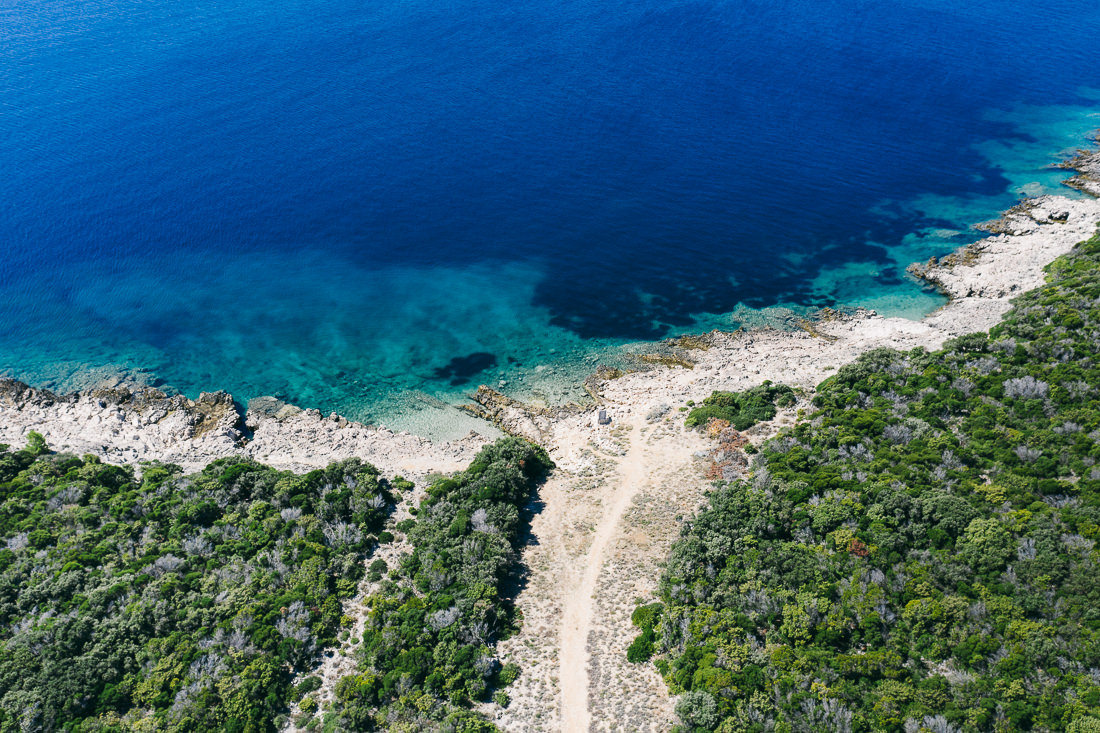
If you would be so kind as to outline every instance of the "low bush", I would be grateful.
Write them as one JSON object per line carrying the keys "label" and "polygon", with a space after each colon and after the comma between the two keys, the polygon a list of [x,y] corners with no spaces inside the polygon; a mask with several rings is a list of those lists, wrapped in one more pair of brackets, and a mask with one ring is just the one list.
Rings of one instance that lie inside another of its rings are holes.
{"label": "low bush", "polygon": [[743,392],[715,392],[704,400],[702,404],[690,410],[685,424],[690,427],[703,426],[712,418],[728,421],[736,430],[745,430],[760,422],[772,419],[777,413],[776,406],[785,407],[795,403],[795,395],[791,388],[766,381],[762,385]]}

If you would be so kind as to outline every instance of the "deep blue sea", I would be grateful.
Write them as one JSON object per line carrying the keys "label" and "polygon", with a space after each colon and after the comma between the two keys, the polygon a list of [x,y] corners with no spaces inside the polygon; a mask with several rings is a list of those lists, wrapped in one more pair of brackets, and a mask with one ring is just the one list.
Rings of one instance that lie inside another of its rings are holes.
{"label": "deep blue sea", "polygon": [[225,388],[241,399],[273,393],[297,404],[435,434],[466,429],[445,409],[419,409],[457,401],[481,382],[553,402],[629,342],[768,319],[769,309],[859,304],[915,318],[940,302],[903,275],[904,265],[973,240],[971,227],[1028,194],[1057,189],[1063,174],[1048,166],[1100,125],[1100,3],[1054,0],[1039,5],[1011,0],[728,0],[529,0],[517,3],[479,0],[0,0],[0,373],[65,390],[119,372],[175,386],[186,394]]}

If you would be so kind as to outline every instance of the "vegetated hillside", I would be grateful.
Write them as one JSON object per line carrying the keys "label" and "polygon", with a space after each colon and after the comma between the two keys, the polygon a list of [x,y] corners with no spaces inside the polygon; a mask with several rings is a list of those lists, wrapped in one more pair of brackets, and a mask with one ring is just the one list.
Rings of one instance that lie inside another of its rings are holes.
{"label": "vegetated hillside", "polygon": [[[368,551],[391,535],[381,530],[397,496],[413,486],[399,479],[390,484],[372,467],[354,459],[300,476],[239,459],[216,460],[200,473],[186,476],[177,467],[152,464],[136,479],[132,469],[103,464],[95,458],[51,454],[41,435],[32,434],[29,446],[19,451],[0,450],[0,730],[269,731],[282,724],[290,702],[315,689],[317,678],[308,676],[295,688],[293,674],[313,669],[322,651],[332,645],[343,621],[341,600],[355,594]],[[463,730],[492,729],[467,708],[516,676],[515,669],[501,669],[490,645],[515,621],[500,589],[515,569],[519,510],[550,463],[545,453],[521,440],[506,439],[484,449],[466,472],[434,484],[416,519],[403,525],[416,551],[374,601],[363,672],[340,686],[341,712],[325,719],[328,730],[388,728],[387,720]]]}
{"label": "vegetated hillside", "polygon": [[750,481],[716,485],[707,506],[686,528],[671,553],[661,584],[662,605],[643,607],[634,616],[643,633],[630,652],[636,662],[656,651],[655,663],[679,699],[677,710],[686,730],[759,731],[1100,731],[1100,364],[1100,235],[1050,266],[1048,285],[1019,298],[1013,311],[989,334],[966,335],[936,353],[877,350],[841,370],[818,388],[815,413],[762,446]]}
{"label": "vegetated hillside", "polygon": [[137,481],[131,469],[102,464],[95,458],[50,454],[41,436],[34,434],[26,450],[0,450],[0,689],[0,730],[270,730],[291,695],[291,670],[311,667],[322,648],[332,644],[341,618],[341,598],[355,593],[363,560],[392,505],[391,486],[370,466],[353,459],[301,476],[240,460],[217,460],[199,474],[184,476],[176,466],[149,465]]}
{"label": "vegetated hillside", "polygon": [[418,510],[415,521],[408,520],[398,527],[405,531],[414,550],[367,602],[371,610],[365,628],[359,672],[340,681],[337,686],[338,711],[325,719],[325,730],[454,731],[460,732],[489,731],[496,729],[471,709],[475,702],[492,699],[497,705],[509,704],[503,688],[514,680],[519,670],[499,663],[493,652],[494,643],[512,630],[517,620],[513,607],[503,591],[518,569],[518,544],[522,534],[521,508],[529,502],[535,485],[553,465],[544,450],[517,438],[507,438],[483,449],[468,469],[455,477],[434,483]]}

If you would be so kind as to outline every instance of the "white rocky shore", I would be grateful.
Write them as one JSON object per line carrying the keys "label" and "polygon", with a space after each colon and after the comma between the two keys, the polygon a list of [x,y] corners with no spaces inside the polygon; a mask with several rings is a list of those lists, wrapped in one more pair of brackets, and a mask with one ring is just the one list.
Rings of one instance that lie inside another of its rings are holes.
{"label": "white rocky shore", "polygon": [[92,453],[110,462],[132,465],[154,460],[177,464],[190,471],[198,470],[216,458],[238,455],[248,457],[280,469],[303,471],[324,467],[333,461],[360,456],[391,476],[420,477],[434,473],[455,471],[467,466],[486,439],[473,435],[457,441],[436,444],[417,436],[351,422],[334,414],[325,417],[317,410],[303,410],[269,397],[253,400],[244,415],[226,392],[204,393],[194,400],[147,387],[112,387],[86,390],[66,395],[31,388],[18,381],[0,378],[0,442],[22,447],[30,430],[42,433],[53,450],[82,454]]}
{"label": "white rocky shore", "polygon": [[[882,317],[873,312],[827,313],[796,331],[762,330],[707,334],[655,346],[654,368],[626,374],[605,373],[588,380],[592,403],[561,408],[529,408],[485,387],[479,390],[473,410],[510,432],[527,436],[547,448],[558,467],[539,493],[543,506],[531,524],[535,540],[522,554],[531,578],[517,600],[525,619],[522,631],[499,645],[502,656],[524,668],[507,709],[488,704],[483,710],[506,730],[657,730],[672,723],[672,706],[662,682],[648,665],[627,665],[623,652],[631,637],[630,610],[655,592],[659,564],[678,532],[679,522],[698,507],[709,484],[697,455],[707,446],[700,433],[685,430],[678,408],[718,390],[741,390],[771,379],[808,391],[838,368],[874,347],[937,349],[946,339],[992,327],[1010,307],[1012,298],[1043,283],[1043,267],[1095,233],[1100,222],[1100,199],[1045,196],[1026,201],[985,227],[994,235],[940,260],[913,266],[910,271],[941,288],[950,302],[920,321]],[[111,462],[134,464],[156,459],[196,469],[217,457],[242,454],[279,468],[304,470],[356,455],[385,471],[415,479],[463,468],[486,439],[475,436],[442,444],[290,406],[267,397],[254,401],[243,415],[226,393],[205,394],[195,401],[147,388],[93,389],[62,396],[0,378],[0,442],[21,446],[31,430],[43,433],[54,450],[96,454]],[[1066,165],[1077,171],[1070,184],[1086,193],[1100,197],[1100,153],[1082,153]],[[598,425],[598,410],[607,410],[611,424]],[[761,440],[774,424],[748,437]]]}
{"label": "white rocky shore", "polygon": [[921,320],[882,317],[873,311],[858,310],[850,315],[825,311],[819,319],[801,322],[802,329],[792,331],[767,328],[732,333],[716,331],[704,335],[669,341],[650,359],[666,367],[589,379],[589,390],[599,403],[583,409],[535,409],[513,401],[485,387],[474,397],[481,406],[475,410],[510,431],[554,447],[563,433],[589,430],[600,407],[619,420],[706,397],[714,390],[741,390],[769,380],[803,388],[812,388],[834,370],[873,348],[886,347],[904,350],[920,347],[935,349],[954,336],[990,329],[1009,310],[1013,298],[1044,283],[1043,267],[1095,233],[1100,219],[1100,199],[1071,199],[1059,196],[1042,196],[1015,207],[1001,219],[986,226],[999,232],[941,259],[909,266],[913,274],[932,283],[948,297],[950,302]]}

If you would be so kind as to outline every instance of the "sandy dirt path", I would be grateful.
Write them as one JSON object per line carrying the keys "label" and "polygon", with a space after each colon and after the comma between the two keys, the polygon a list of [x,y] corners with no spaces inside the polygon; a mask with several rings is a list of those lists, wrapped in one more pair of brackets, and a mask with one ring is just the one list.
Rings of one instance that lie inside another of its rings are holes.
{"label": "sandy dirt path", "polygon": [[560,673],[562,696],[562,717],[563,731],[587,731],[591,725],[588,705],[589,681],[588,667],[589,657],[587,646],[595,602],[596,583],[607,560],[608,549],[618,529],[623,516],[645,479],[645,430],[636,422],[632,425],[628,438],[630,446],[626,455],[614,460],[620,476],[619,484],[609,501],[608,508],[596,529],[588,552],[583,561],[584,570],[579,582],[566,597],[560,633]]}
{"label": "sandy dirt path", "polygon": [[543,506],[531,523],[535,541],[524,550],[524,562],[531,570],[530,582],[517,599],[525,618],[520,633],[500,645],[503,660],[520,662],[524,673],[509,691],[513,703],[493,718],[502,729],[512,731],[665,730],[672,724],[672,706],[664,684],[650,665],[628,664],[624,652],[636,632],[629,620],[636,603],[654,600],[661,562],[679,531],[679,520],[695,512],[708,485],[694,453],[705,446],[701,434],[685,430],[679,412],[649,420],[622,405],[612,426],[577,426],[546,438],[557,467],[539,493]]}

